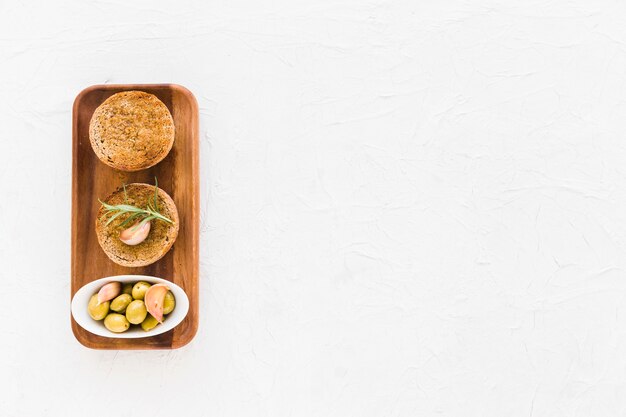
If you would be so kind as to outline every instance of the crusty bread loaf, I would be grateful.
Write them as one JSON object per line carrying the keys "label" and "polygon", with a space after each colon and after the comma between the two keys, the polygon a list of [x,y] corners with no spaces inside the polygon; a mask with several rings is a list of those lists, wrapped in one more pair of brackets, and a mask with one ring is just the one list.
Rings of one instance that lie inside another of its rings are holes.
{"label": "crusty bread loaf", "polygon": [[[176,207],[170,196],[163,189],[158,189],[158,196],[159,212],[173,221],[173,225],[159,220],[152,220],[150,231],[146,240],[135,246],[127,245],[119,239],[119,235],[122,230],[119,226],[130,214],[121,215],[108,225],[106,225],[108,217],[103,217],[107,211],[101,206],[95,224],[97,237],[100,245],[109,258],[114,262],[122,266],[137,267],[149,265],[157,261],[167,253],[174,243],[178,234],[179,226],[179,219]],[[126,186],[126,194],[128,199],[125,203],[125,196],[123,188],[119,188],[108,197],[105,202],[112,205],[123,204],[128,204],[143,208],[147,206],[148,201],[154,198],[154,185],[134,183]]]}
{"label": "crusty bread loaf", "polygon": [[136,171],[148,168],[155,165],[167,156],[173,146],[175,134],[174,121],[166,105],[155,96],[141,91],[127,91],[114,94],[104,101],[94,112],[90,121],[89,132],[90,141],[93,149],[100,160],[111,167],[124,171]]}

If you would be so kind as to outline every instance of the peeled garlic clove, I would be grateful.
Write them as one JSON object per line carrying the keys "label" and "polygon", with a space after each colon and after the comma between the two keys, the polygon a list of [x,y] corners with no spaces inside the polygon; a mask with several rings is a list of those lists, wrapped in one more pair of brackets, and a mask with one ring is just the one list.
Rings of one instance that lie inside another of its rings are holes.
{"label": "peeled garlic clove", "polygon": [[139,221],[132,226],[122,231],[119,236],[119,239],[124,243],[132,246],[137,245],[144,241],[147,237],[150,231],[152,222],[148,221],[139,226]]}
{"label": "peeled garlic clove", "polygon": [[144,298],[144,302],[146,306],[148,313],[154,317],[159,323],[163,323],[163,312],[165,295],[169,290],[168,286],[164,284],[155,284],[150,287],[146,292]]}
{"label": "peeled garlic clove", "polygon": [[111,282],[106,284],[99,290],[98,295],[98,305],[105,302],[109,301],[113,299],[119,295],[121,291],[121,282]]}

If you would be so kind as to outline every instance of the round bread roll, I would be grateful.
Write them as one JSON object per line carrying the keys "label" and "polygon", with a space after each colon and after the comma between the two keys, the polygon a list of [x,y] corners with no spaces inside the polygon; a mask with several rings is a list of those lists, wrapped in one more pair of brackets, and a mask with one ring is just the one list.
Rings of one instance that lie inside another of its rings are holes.
{"label": "round bread roll", "polygon": [[91,119],[89,129],[90,142],[95,153],[102,162],[116,169],[124,171],[138,171],[154,166],[166,157],[173,145],[175,134],[174,121],[166,105],[155,96],[141,91],[127,91],[114,94],[104,101],[94,112]]}
{"label": "round bread roll", "polygon": [[[100,207],[95,225],[98,242],[108,257],[114,262],[122,266],[135,267],[150,265],[164,256],[170,249],[177,238],[179,227],[179,219],[176,207],[172,199],[166,192],[159,188],[157,193],[158,211],[164,216],[172,220],[172,224],[157,219],[151,220],[151,227],[147,237],[144,241],[134,246],[123,243],[119,238],[120,232],[133,225],[134,221],[122,227],[119,226],[131,214],[124,214],[117,217],[109,225],[105,224],[113,214],[107,215],[105,207]],[[133,183],[126,186],[126,197],[123,188],[119,188],[103,201],[109,205],[128,204],[144,209],[148,204],[154,200],[155,186],[147,184]]]}

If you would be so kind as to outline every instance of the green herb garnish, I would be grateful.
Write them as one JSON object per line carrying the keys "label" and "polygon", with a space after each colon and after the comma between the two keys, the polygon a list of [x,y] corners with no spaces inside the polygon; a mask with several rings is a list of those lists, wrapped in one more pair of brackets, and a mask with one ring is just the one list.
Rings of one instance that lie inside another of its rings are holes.
{"label": "green herb garnish", "polygon": [[160,220],[172,225],[173,221],[159,212],[158,197],[158,182],[155,176],[155,186],[153,198],[149,200],[145,208],[141,208],[133,205],[128,204],[128,198],[125,185],[123,185],[125,198],[125,204],[111,205],[104,202],[99,199],[98,200],[106,210],[105,214],[101,217],[101,221],[107,216],[111,215],[105,224],[108,225],[118,217],[124,214],[131,214],[118,227],[122,227],[135,220],[139,222],[133,229],[139,228],[151,220]]}

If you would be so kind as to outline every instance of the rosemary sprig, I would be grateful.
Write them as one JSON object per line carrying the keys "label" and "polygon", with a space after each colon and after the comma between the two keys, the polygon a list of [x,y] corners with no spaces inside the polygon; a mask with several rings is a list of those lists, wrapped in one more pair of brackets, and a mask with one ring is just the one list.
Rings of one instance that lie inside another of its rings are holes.
{"label": "rosemary sprig", "polygon": [[123,227],[135,220],[140,221],[133,229],[143,226],[147,222],[156,219],[171,224],[173,223],[173,221],[159,212],[158,201],[158,182],[155,176],[155,189],[153,198],[149,200],[145,208],[141,208],[130,204],[128,204],[128,198],[125,185],[124,186],[125,204],[111,205],[104,202],[99,199],[98,200],[106,210],[105,214],[100,218],[101,222],[105,217],[110,216],[105,225],[108,225],[118,217],[124,214],[131,214],[118,227]]}

